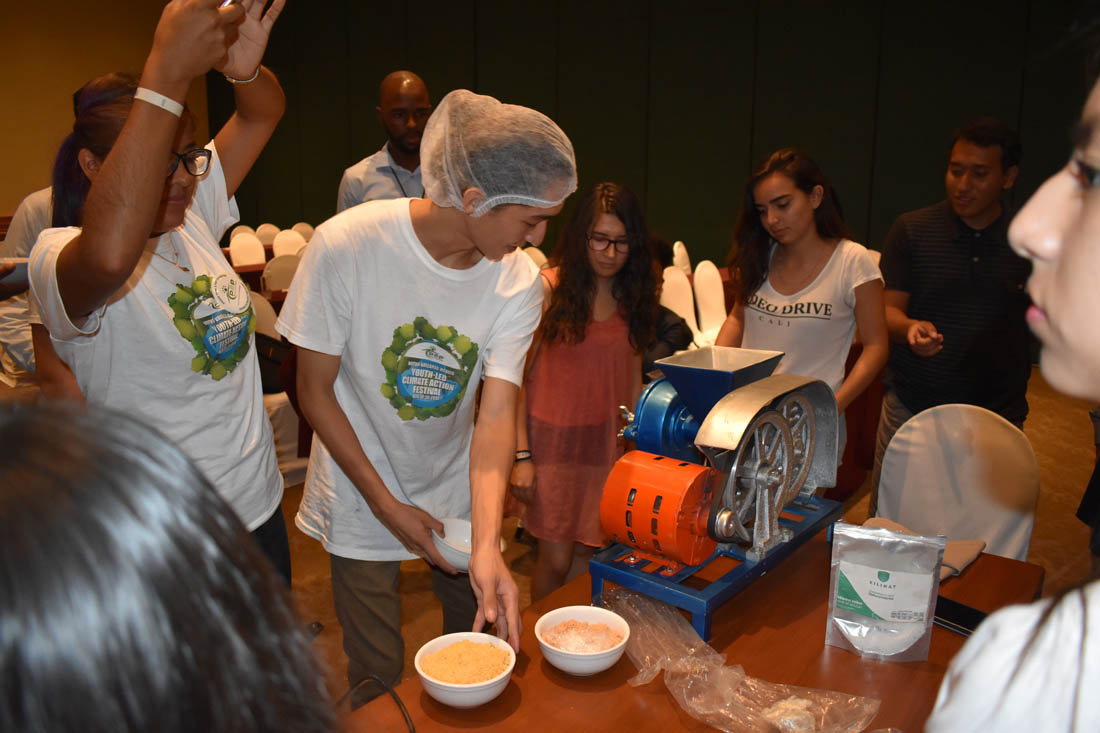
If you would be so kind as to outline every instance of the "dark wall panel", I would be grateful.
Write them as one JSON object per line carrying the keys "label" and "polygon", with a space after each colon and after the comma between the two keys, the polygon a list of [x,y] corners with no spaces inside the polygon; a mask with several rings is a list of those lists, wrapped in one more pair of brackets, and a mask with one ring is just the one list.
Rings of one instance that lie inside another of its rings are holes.
{"label": "dark wall panel", "polygon": [[515,13],[515,3],[509,0],[478,0],[476,4],[476,65],[477,91],[497,98],[504,102],[533,108],[554,119],[557,114],[557,13],[555,3],[534,3],[525,8],[523,13]]}
{"label": "dark wall panel", "polygon": [[611,180],[626,185],[644,200],[647,135],[648,55],[648,8],[630,0],[613,0],[597,3],[581,0],[561,0],[558,22],[558,107],[556,120],[574,143],[581,189],[603,180]]}
{"label": "dark wall panel", "polygon": [[1020,114],[1022,72],[1028,8],[1026,0],[984,0],[962,3],[952,0],[932,0],[918,4],[894,3],[884,4],[880,81],[869,246],[880,249],[890,224],[899,214],[942,200],[947,154],[953,128],[979,115],[994,115],[1015,124]]}
{"label": "dark wall panel", "polygon": [[730,234],[743,177],[750,167],[753,65],[756,12],[752,4],[717,1],[696,3],[694,13],[686,13],[676,6],[661,2],[652,3],[649,126],[649,155],[647,173],[647,212],[650,225],[670,241],[684,240],[694,259],[710,259],[723,263],[730,245]]}
{"label": "dark wall panel", "polygon": [[[322,220],[334,214],[338,182],[347,161],[353,134],[353,123],[349,103],[347,75],[333,71],[344,68],[353,53],[351,34],[331,32],[331,18],[303,5],[303,10],[294,17],[300,56],[295,70],[297,80],[289,103],[296,106],[303,151],[301,182],[304,220],[312,222]],[[298,219],[284,220],[281,211],[275,223],[282,227],[290,226]]]}
{"label": "dark wall panel", "polygon": [[420,0],[409,5],[408,63],[425,81],[434,100],[439,100],[449,91],[459,88],[475,89],[477,83],[476,74],[475,51],[476,44],[474,3],[439,0]]}
{"label": "dark wall panel", "polygon": [[1085,0],[1051,0],[1042,4],[1041,12],[1033,7],[1028,30],[1027,59],[1023,79],[1023,99],[1020,128],[1024,149],[1024,155],[1015,196],[1018,206],[1022,204],[1044,180],[1066,163],[1070,149],[1070,128],[1079,115],[1092,81],[1086,60],[1094,50],[1095,31],[1086,32],[1087,20],[1095,18],[1095,10],[1086,13],[1086,6],[1095,4]]}
{"label": "dark wall panel", "polygon": [[781,147],[801,147],[817,162],[837,190],[847,221],[859,241],[866,241],[874,132],[881,12],[881,2],[871,0],[844,3],[844,12],[838,12],[838,4],[815,0],[786,0],[761,3],[756,64],[756,92],[752,164],[756,165]]}
{"label": "dark wall panel", "polygon": [[[972,3],[938,0],[912,5],[872,0],[827,4],[823,0],[701,1],[686,8],[663,2],[561,0],[520,8],[504,0],[368,4],[353,0],[315,0],[289,4],[275,30],[266,61],[281,77],[289,99],[286,116],[238,195],[245,223],[269,220],[285,227],[302,218],[316,224],[333,214],[337,185],[343,169],[377,150],[385,140],[374,113],[378,83],[388,71],[408,67],[423,76],[436,103],[451,88],[466,87],[544,111],[559,123],[575,143],[582,187],[606,178],[627,184],[645,200],[651,224],[671,240],[684,239],[696,259],[725,259],[742,187],[752,164],[777,147],[792,144],[807,148],[837,185],[851,226],[868,246],[878,248],[896,215],[942,199],[945,156],[952,128],[978,114],[996,114],[1020,126],[1026,149],[1017,204],[1066,159],[1066,132],[1079,112],[1087,86],[1082,70],[1089,39],[1081,30],[1097,17],[1090,0],[982,0]],[[208,82],[211,129],[218,129],[232,110],[232,89],[213,73]]]}
{"label": "dark wall panel", "polygon": [[[385,133],[377,119],[376,110],[380,82],[391,71],[408,68],[417,71],[410,63],[408,49],[409,5],[407,1],[399,0],[383,3],[365,3],[358,0],[346,0],[346,14],[340,17],[348,56],[326,72],[344,78],[350,144],[340,162],[340,171],[376,151],[386,142]],[[328,202],[330,214],[334,211],[339,175],[330,183],[331,193]],[[429,93],[437,91],[429,87]]]}

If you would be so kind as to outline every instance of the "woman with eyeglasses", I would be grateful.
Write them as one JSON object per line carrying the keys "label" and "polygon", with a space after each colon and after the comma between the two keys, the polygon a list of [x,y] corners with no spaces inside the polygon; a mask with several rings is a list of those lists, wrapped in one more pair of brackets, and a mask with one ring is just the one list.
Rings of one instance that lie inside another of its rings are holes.
{"label": "woman with eyeglasses", "polygon": [[583,193],[550,259],[551,267],[542,271],[545,293],[543,318],[528,355],[527,373],[517,412],[517,457],[511,474],[512,495],[526,504],[525,527],[539,542],[532,582],[532,599],[542,598],[585,569],[593,550],[605,543],[599,521],[599,504],[604,483],[615,460],[623,454],[622,438],[616,438],[621,424],[619,405],[633,405],[641,392],[641,355],[654,339],[657,309],[653,256],[641,204],[632,192],[616,183],[600,183]]}
{"label": "woman with eyeglasses", "polygon": [[[74,129],[62,144],[55,162],[53,228],[43,233],[32,252],[29,270],[33,300],[57,355],[70,368],[86,400],[140,417],[172,439],[195,463],[237,513],[289,584],[289,549],[280,504],[283,486],[276,460],[271,429],[263,406],[258,363],[252,346],[255,323],[248,290],[228,264],[217,241],[239,216],[233,195],[266,144],[284,110],[285,97],[275,76],[261,64],[270,31],[285,2],[275,0],[265,14],[263,1],[172,0],[163,11],[140,79],[112,73],[89,82],[74,95]],[[190,83],[213,68],[223,73],[234,91],[236,111],[207,147],[197,143],[195,119],[183,105]]]}
{"label": "woman with eyeglasses", "polygon": [[[786,148],[774,152],[747,181],[728,264],[736,285],[737,299],[716,339],[716,345],[784,351],[777,372],[818,378],[830,384],[841,412],[870,384],[885,364],[889,349],[883,302],[883,282],[877,265],[866,248],[851,240],[835,190],[813,160],[801,150]],[[843,370],[857,326],[863,350],[847,377]],[[839,449],[843,453],[843,419]]]}

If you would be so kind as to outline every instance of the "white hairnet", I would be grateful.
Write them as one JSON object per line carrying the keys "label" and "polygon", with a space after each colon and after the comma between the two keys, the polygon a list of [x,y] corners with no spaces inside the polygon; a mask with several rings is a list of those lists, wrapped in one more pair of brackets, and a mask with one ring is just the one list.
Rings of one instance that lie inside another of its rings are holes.
{"label": "white hairnet", "polygon": [[504,104],[493,98],[464,90],[455,90],[445,96],[433,112],[425,128],[420,149],[422,179],[426,196],[438,205],[463,209],[462,193],[474,186],[486,194],[471,214],[477,217],[502,204],[519,204],[543,208],[555,207],[577,188],[577,176],[573,147],[567,136],[552,120],[537,111],[521,106]]}

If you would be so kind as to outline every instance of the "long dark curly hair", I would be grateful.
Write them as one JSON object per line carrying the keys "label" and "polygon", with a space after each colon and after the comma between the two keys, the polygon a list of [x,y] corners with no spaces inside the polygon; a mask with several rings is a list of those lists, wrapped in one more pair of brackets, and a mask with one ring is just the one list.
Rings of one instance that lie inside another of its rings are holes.
{"label": "long dark curly hair", "polygon": [[584,340],[587,326],[591,319],[597,282],[588,259],[588,241],[591,228],[600,214],[606,213],[617,217],[624,225],[630,246],[627,260],[612,281],[612,294],[628,324],[630,345],[638,352],[644,351],[654,342],[658,304],[653,253],[641,203],[630,190],[618,184],[603,181],[584,192],[557,243],[549,263],[559,268],[559,277],[540,327],[542,339],[548,343],[578,343]]}
{"label": "long dark curly hair", "polygon": [[734,243],[726,263],[735,282],[738,302],[745,303],[762,286],[767,277],[772,240],[762,223],[755,204],[754,191],[757,184],[773,173],[779,172],[787,176],[799,190],[809,195],[818,184],[824,191],[821,202],[814,213],[817,234],[824,239],[851,238],[851,233],[844,220],[840,201],[833,187],[813,159],[803,151],[793,148],[784,148],[775,152],[754,171],[745,187],[740,211],[734,234]]}

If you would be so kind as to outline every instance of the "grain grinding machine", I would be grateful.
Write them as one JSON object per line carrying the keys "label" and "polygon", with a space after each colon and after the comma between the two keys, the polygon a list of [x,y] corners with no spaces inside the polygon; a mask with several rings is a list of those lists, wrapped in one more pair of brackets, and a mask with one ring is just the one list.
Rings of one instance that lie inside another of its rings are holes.
{"label": "grain grinding machine", "polygon": [[820,380],[786,374],[772,375],[783,353],[709,346],[657,361],[665,375],[646,386],[633,413],[623,408],[628,424],[622,434],[637,446],[616,462],[605,483],[600,509],[601,525],[615,543],[597,553],[590,563],[593,599],[600,597],[605,579],[689,611],[696,631],[709,640],[712,612],[841,516],[841,503],[816,497],[817,490],[835,485],[838,441],[838,410],[831,389]]}

